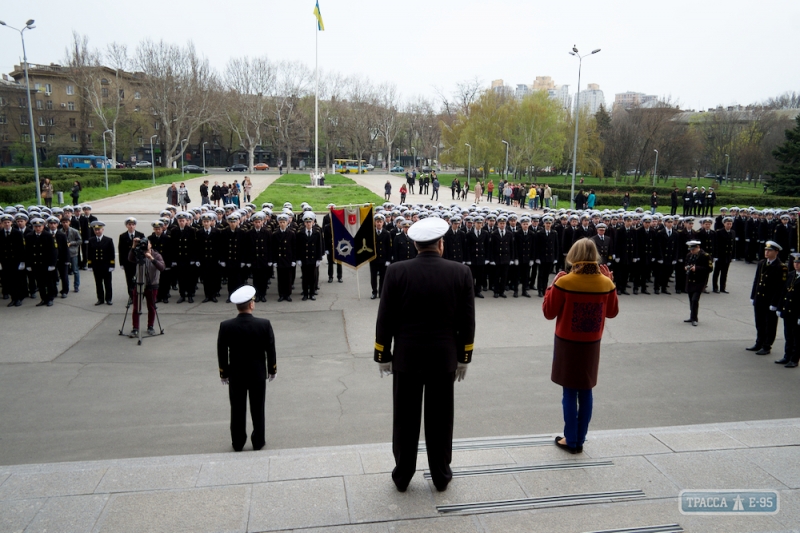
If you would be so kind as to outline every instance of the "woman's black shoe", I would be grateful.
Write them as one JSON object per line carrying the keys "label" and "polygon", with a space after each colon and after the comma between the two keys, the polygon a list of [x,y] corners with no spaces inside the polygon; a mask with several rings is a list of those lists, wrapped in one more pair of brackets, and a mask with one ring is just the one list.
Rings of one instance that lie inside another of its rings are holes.
{"label": "woman's black shoe", "polygon": [[[559,441],[564,437],[558,436],[555,439],[555,443],[557,447],[570,453],[575,454],[580,453],[578,448],[568,446],[565,441],[562,445]],[[580,447],[580,451],[582,451],[582,447]]]}

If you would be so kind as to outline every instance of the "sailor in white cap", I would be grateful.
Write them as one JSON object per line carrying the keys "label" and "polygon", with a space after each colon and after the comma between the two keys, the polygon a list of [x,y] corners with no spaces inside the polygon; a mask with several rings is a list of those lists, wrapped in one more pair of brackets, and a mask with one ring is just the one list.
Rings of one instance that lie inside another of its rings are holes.
{"label": "sailor in white cap", "polygon": [[779,260],[778,255],[782,247],[774,241],[770,240],[765,243],[764,258],[757,264],[751,297],[751,303],[754,307],[755,323],[757,334],[755,344],[746,350],[755,351],[757,355],[765,355],[769,354],[777,332],[778,317],[776,313],[780,304],[780,297],[787,278],[787,266]]}
{"label": "sailor in white cap", "polygon": [[26,269],[34,276],[41,300],[36,306],[52,306],[56,290],[56,285],[52,278],[56,275],[56,247],[55,240],[50,232],[44,230],[45,222],[42,218],[34,217],[31,221],[33,231],[25,235]]}
{"label": "sailor in white cap", "polygon": [[393,373],[393,448],[396,466],[391,476],[398,490],[404,493],[415,473],[424,394],[425,434],[428,462],[433,482],[438,491],[444,491],[452,478],[451,462],[454,406],[454,380],[463,380],[472,357],[475,327],[473,281],[469,269],[461,264],[443,259],[443,236],[450,226],[437,216],[414,223],[408,234],[419,254],[415,259],[394,264],[388,268],[378,311],[374,359],[378,363],[381,376]]}
{"label": "sailor in white cap", "polygon": [[800,340],[800,253],[795,252],[790,255],[792,265],[789,270],[787,281],[781,295],[777,313],[783,319],[785,344],[784,354],[781,359],[773,361],[777,364],[782,364],[787,368],[796,368],[800,362],[800,350],[797,345]]}
{"label": "sailor in white cap", "polygon": [[247,403],[248,395],[250,402],[250,410],[253,427],[251,441],[254,450],[260,450],[265,444],[265,391],[267,378],[270,382],[276,377],[276,354],[274,332],[269,320],[254,317],[252,313],[255,308],[255,288],[245,284],[230,295],[231,302],[235,304],[239,313],[236,318],[224,321],[220,325],[217,343],[219,370],[221,382],[229,387],[229,396],[231,408],[231,422],[230,426],[232,445],[235,451],[241,451],[247,439],[246,427]]}
{"label": "sailor in white cap", "polygon": [[691,240],[686,243],[689,249],[689,252],[684,261],[684,266],[686,273],[686,291],[689,298],[690,306],[690,319],[683,321],[689,323],[696,327],[698,323],[699,300],[707,284],[713,266],[712,257],[701,248],[701,242],[697,240]]}
{"label": "sailor in white cap", "polygon": [[128,261],[128,253],[133,246],[134,239],[138,238],[140,239],[146,236],[141,232],[136,230],[137,218],[130,216],[125,219],[126,231],[120,234],[118,240],[118,252],[119,264],[123,267],[129,296],[134,288],[134,280],[136,272],[136,264]]}
{"label": "sailor in white cap", "polygon": [[277,269],[278,293],[279,297],[278,302],[286,301],[291,302],[293,275],[296,266],[295,255],[295,245],[296,233],[289,228],[290,220],[290,216],[284,212],[277,216],[279,228],[273,232],[272,236],[271,247],[272,261]]}
{"label": "sailor in white cap", "polygon": [[300,264],[302,277],[302,301],[315,300],[316,286],[318,275],[318,268],[324,253],[324,248],[322,240],[322,234],[319,227],[315,225],[316,215],[311,211],[303,211],[303,229],[296,234],[296,262]]}
{"label": "sailor in white cap", "polygon": [[91,226],[94,236],[89,239],[88,246],[88,259],[87,263],[88,267],[92,269],[94,275],[97,297],[96,306],[104,304],[112,305],[112,273],[116,264],[113,240],[103,234],[105,225],[102,221],[96,220],[91,223]]}

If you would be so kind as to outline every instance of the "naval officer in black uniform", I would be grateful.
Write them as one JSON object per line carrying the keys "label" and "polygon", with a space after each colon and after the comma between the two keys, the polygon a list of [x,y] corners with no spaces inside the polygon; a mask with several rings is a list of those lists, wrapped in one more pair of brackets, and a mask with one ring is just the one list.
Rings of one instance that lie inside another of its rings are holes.
{"label": "naval officer in black uniform", "polygon": [[764,254],[765,258],[758,263],[751,293],[751,303],[754,307],[755,321],[757,337],[754,345],[745,349],[749,351],[755,351],[757,355],[769,355],[776,336],[778,320],[776,313],[781,302],[782,291],[787,278],[787,266],[780,261],[778,255],[782,248],[775,242],[769,239],[765,244]]}
{"label": "naval officer in black uniform", "polygon": [[442,238],[448,230],[448,224],[443,219],[431,217],[411,225],[408,235],[414,242],[419,255],[413,259],[392,264],[387,270],[377,318],[374,359],[379,365],[381,376],[393,373],[393,451],[396,463],[392,477],[399,491],[405,491],[415,472],[423,401],[424,396],[426,449],[433,483],[439,491],[445,490],[452,477],[451,467],[454,403],[453,384],[464,379],[472,355],[475,326],[473,280],[469,267],[441,257],[444,249]]}
{"label": "naval officer in black uniform", "polygon": [[241,451],[247,439],[246,430],[246,408],[248,393],[250,401],[250,409],[253,428],[251,440],[254,450],[260,450],[265,444],[265,390],[267,380],[272,381],[276,375],[276,352],[274,335],[270,320],[253,317],[256,290],[251,286],[245,285],[234,292],[230,298],[236,306],[239,313],[236,318],[224,321],[220,325],[217,343],[217,348],[220,378],[223,385],[228,385],[231,410],[231,422],[230,427],[232,444],[235,451]]}

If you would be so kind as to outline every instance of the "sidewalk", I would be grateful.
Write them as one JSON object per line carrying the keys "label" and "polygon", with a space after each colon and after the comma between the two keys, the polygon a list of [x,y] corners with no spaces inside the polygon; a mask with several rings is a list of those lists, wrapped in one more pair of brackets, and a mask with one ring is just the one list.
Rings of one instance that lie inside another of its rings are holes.
{"label": "sidewalk", "polygon": [[[51,532],[231,532],[298,531],[376,533],[423,531],[466,532],[586,532],[607,531],[714,532],[754,532],[799,531],[800,512],[800,418],[780,420],[590,432],[583,455],[569,455],[552,445],[553,435],[456,440],[453,460],[454,478],[446,492],[438,493],[420,470],[405,493],[397,493],[390,476],[393,460],[389,444],[214,454],[0,467],[0,531]],[[681,489],[772,489],[780,491],[780,511],[774,516],[686,516],[679,513],[677,497]],[[451,505],[506,500],[511,509],[476,510]],[[417,468],[428,466],[421,453]]]}

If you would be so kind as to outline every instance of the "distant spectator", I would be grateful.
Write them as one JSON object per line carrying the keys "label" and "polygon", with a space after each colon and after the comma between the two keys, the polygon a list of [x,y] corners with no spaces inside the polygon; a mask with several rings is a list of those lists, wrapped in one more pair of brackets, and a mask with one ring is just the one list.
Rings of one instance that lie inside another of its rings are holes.
{"label": "distant spectator", "polygon": [[399,190],[400,194],[400,204],[405,203],[406,199],[406,195],[408,190],[407,185],[405,182],[404,184],[402,184]]}
{"label": "distant spectator", "polygon": [[252,184],[250,179],[247,175],[243,181],[242,186],[244,193],[246,203],[251,201],[251,194]]}
{"label": "distant spectator", "polygon": [[211,200],[215,206],[219,206],[220,204],[221,195],[219,183],[216,180],[211,189]]}
{"label": "distant spectator", "polygon": [[45,204],[48,208],[52,208],[53,188],[52,184],[49,178],[45,178],[45,179],[41,186],[41,197],[45,200]]}
{"label": "distant spectator", "polygon": [[384,188],[384,199],[388,201],[390,200],[392,186],[389,180],[387,180],[385,185]]}
{"label": "distant spectator", "polygon": [[73,184],[71,195],[73,201],[73,205],[75,206],[79,205],[79,198],[82,187],[79,181],[74,181]]}
{"label": "distant spectator", "polygon": [[189,197],[188,190],[185,185],[185,183],[181,183],[180,187],[178,189],[178,203],[183,211],[187,210],[189,201]]}
{"label": "distant spectator", "polygon": [[474,199],[475,203],[480,203],[480,202],[482,195],[482,186],[480,181],[476,179],[476,182],[474,190]]}
{"label": "distant spectator", "polygon": [[168,188],[166,196],[167,198],[167,203],[170,205],[177,206],[179,205],[178,200],[179,200],[178,193],[178,189],[175,183],[171,183],[173,184]]}
{"label": "distant spectator", "polygon": [[595,206],[596,201],[596,197],[595,190],[591,189],[587,198],[586,204],[588,209],[593,209]]}

